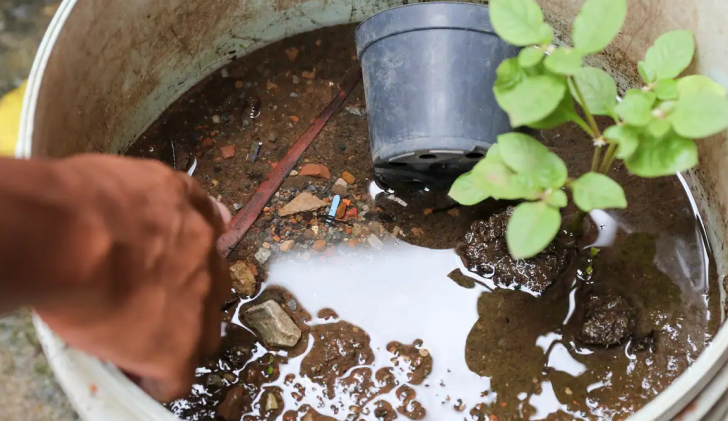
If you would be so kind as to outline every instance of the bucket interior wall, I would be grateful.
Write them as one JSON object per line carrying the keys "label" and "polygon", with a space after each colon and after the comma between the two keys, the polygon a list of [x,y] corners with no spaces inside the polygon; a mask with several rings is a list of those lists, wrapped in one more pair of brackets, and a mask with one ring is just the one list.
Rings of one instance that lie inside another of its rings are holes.
{"label": "bucket interior wall", "polygon": [[[35,155],[60,157],[83,152],[121,153],[179,96],[222,65],[270,43],[295,34],[331,25],[360,21],[379,11],[413,1],[395,0],[218,0],[214,2],[199,0],[65,0],[42,45],[31,76],[21,128],[18,156]],[[698,49],[696,64],[689,71],[706,74],[728,88],[728,52],[723,43],[728,3],[716,1],[674,2],[666,0],[629,0],[629,14],[623,30],[605,54],[592,60],[617,76],[623,90],[637,77],[634,65],[660,33],[676,29],[690,29],[696,34]],[[728,259],[728,248],[724,247],[727,229],[728,179],[728,145],[723,134],[700,142],[700,168],[685,174],[704,220],[722,281]],[[568,42],[571,21],[582,4],[582,0],[539,0],[560,38]]]}

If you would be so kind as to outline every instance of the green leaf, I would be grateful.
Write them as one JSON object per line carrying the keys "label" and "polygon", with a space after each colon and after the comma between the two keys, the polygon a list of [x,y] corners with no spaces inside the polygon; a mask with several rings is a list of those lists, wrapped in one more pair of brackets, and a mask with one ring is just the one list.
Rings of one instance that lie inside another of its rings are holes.
{"label": "green leaf", "polygon": [[693,168],[698,162],[698,152],[696,144],[693,140],[681,137],[672,132],[661,140],[644,133],[636,152],[625,161],[627,168],[635,175],[651,178],[670,175]]}
{"label": "green leaf", "polygon": [[656,82],[653,89],[658,99],[665,100],[676,99],[678,96],[677,84],[675,80],[671,79],[663,79]]}
{"label": "green leaf", "polygon": [[573,194],[574,203],[584,212],[590,212],[596,209],[623,209],[627,207],[627,201],[622,187],[616,182],[607,176],[596,172],[590,172],[583,175],[573,182],[571,186]]}
{"label": "green leaf", "polygon": [[565,192],[560,189],[552,191],[550,195],[544,200],[549,206],[557,208],[562,208],[567,206],[568,202],[567,196]]}
{"label": "green leaf", "polygon": [[604,131],[604,136],[609,140],[617,143],[618,147],[615,156],[619,159],[625,159],[632,155],[639,145],[639,130],[634,127],[623,125],[614,125],[616,126],[611,126]]}
{"label": "green leaf", "polygon": [[502,91],[509,90],[521,83],[526,76],[523,70],[520,66],[517,58],[511,58],[503,61],[496,69],[496,80],[494,84],[494,91],[498,90]]}
{"label": "green leaf", "polygon": [[543,188],[559,188],[563,186],[568,176],[567,168],[563,160],[537,140],[530,136],[520,133],[509,133],[498,136],[499,155],[505,164],[519,174],[531,176],[538,187]]}
{"label": "green leaf", "polygon": [[671,130],[672,126],[671,122],[667,119],[654,119],[650,121],[647,127],[648,132],[654,137],[659,139],[663,137]]}
{"label": "green leaf", "polygon": [[460,176],[452,185],[448,194],[452,198],[459,203],[466,206],[471,206],[483,201],[490,196],[482,182],[478,182],[476,175],[471,171]]}
{"label": "green leaf", "polygon": [[518,58],[518,62],[520,66],[524,68],[528,68],[536,65],[540,63],[544,56],[546,52],[542,49],[537,47],[526,47],[519,52]]}
{"label": "green leaf", "polygon": [[649,84],[655,82],[654,75],[650,74],[644,61],[639,61],[638,64],[638,71],[643,80],[646,84]]}
{"label": "green leaf", "polygon": [[528,124],[528,127],[536,129],[552,129],[572,120],[575,115],[576,115],[572,98],[570,95],[564,95],[562,100],[554,111],[547,117],[537,122]]}
{"label": "green leaf", "polygon": [[509,43],[518,46],[527,46],[541,44],[549,44],[554,36],[551,27],[544,23],[542,10],[535,0],[491,0],[489,4],[491,24],[498,35]]}
{"label": "green leaf", "polygon": [[619,32],[624,22],[627,11],[627,4],[626,0],[587,0],[574,21],[572,36],[575,48],[585,54],[591,54],[599,52],[605,48]]}
{"label": "green leaf", "polygon": [[725,130],[728,126],[728,100],[725,98],[712,92],[695,92],[681,97],[678,101],[670,117],[675,132],[682,136],[690,138],[704,138]]}
{"label": "green leaf", "polygon": [[474,175],[473,182],[476,186],[485,191],[491,196],[496,199],[508,200],[523,199],[534,199],[539,196],[540,190],[529,177],[517,174],[503,162],[498,152],[498,145],[494,145],[488,152],[486,158],[480,161],[471,171]]}
{"label": "green leaf", "polygon": [[622,101],[614,108],[617,115],[628,124],[636,126],[643,126],[647,125],[652,117],[651,113],[652,109],[652,103],[654,99],[649,96],[645,93],[635,89],[628,91]]}
{"label": "green leaf", "polygon": [[545,249],[557,235],[561,225],[561,216],[558,210],[541,202],[523,203],[515,208],[508,224],[506,235],[507,245],[512,256],[517,259],[523,259],[533,257]]}
{"label": "green leaf", "polygon": [[662,35],[658,38],[653,46],[648,49],[642,66],[649,79],[648,83],[663,79],[671,79],[680,75],[690,64],[693,58],[695,47],[694,37],[691,31],[683,30],[679,30],[666,33]]}
{"label": "green leaf", "polygon": [[544,62],[546,68],[552,72],[564,75],[573,75],[581,69],[583,57],[581,53],[573,49],[565,47],[560,47],[546,58]]}
{"label": "green leaf", "polygon": [[721,85],[715,82],[711,79],[702,75],[692,75],[681,78],[677,80],[677,92],[680,97],[693,93],[699,93],[712,92],[726,98],[726,89]]}
{"label": "green leaf", "polygon": [[505,91],[494,89],[497,102],[508,113],[512,127],[516,127],[540,121],[549,115],[557,108],[563,97],[566,89],[564,78],[552,75],[542,75],[527,78],[511,90]]}
{"label": "green leaf", "polygon": [[[613,109],[617,104],[617,87],[612,77],[607,73],[600,69],[592,67],[585,67],[575,73],[569,86],[572,94],[582,106],[586,106],[593,115],[609,115]],[[581,104],[573,83],[575,83],[583,95],[585,104]]]}

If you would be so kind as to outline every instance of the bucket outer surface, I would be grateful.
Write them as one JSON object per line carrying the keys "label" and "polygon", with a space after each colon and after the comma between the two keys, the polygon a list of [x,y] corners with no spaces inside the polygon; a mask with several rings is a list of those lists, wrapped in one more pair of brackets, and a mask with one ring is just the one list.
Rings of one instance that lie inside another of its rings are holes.
{"label": "bucket outer surface", "polygon": [[363,22],[356,31],[357,51],[363,70],[373,160],[379,175],[386,174],[392,177],[418,178],[427,185],[439,180],[448,184],[456,176],[470,169],[487,151],[498,135],[511,130],[507,115],[499,108],[492,91],[497,66],[505,59],[516,56],[519,49],[506,43],[496,35],[491,27],[488,8],[482,5],[459,3],[423,3],[394,8],[378,14]]}

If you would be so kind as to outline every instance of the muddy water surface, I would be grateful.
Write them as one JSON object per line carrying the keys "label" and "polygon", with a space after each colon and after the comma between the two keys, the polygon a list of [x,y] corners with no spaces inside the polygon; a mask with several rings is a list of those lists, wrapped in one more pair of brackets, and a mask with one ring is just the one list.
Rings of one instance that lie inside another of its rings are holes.
{"label": "muddy water surface", "polygon": [[[513,262],[502,255],[503,239],[497,230],[508,203],[487,202],[474,207],[459,207],[441,193],[384,191],[372,185],[363,90],[359,87],[306,153],[296,172],[306,164],[324,164],[331,176],[291,175],[230,259],[250,266],[254,284],[233,291],[226,315],[228,322],[224,348],[199,371],[192,395],[169,406],[177,415],[189,420],[396,420],[625,419],[664,389],[698,357],[718,328],[717,285],[709,254],[688,196],[677,178],[638,179],[617,165],[613,175],[625,188],[630,206],[625,212],[593,212],[586,239],[576,242],[565,235],[542,260]],[[335,93],[347,72],[355,65],[352,26],[343,26],[293,37],[242,58],[209,78],[175,103],[130,151],[135,155],[163,160],[183,170],[196,158],[199,164],[195,177],[234,211],[244,203],[270,169]],[[270,300],[278,302],[304,334],[296,346],[286,350],[265,346],[240,315],[250,307]],[[566,160],[572,177],[588,170],[592,145],[577,128],[568,126],[558,131],[532,133]],[[351,200],[346,211],[356,210],[334,223],[325,223],[326,209],[281,217],[280,208],[305,191],[329,202],[339,193]],[[347,172],[355,179],[336,194],[334,183]],[[259,100],[260,116],[251,119],[250,105]],[[254,162],[249,155],[251,145],[261,143]]]}

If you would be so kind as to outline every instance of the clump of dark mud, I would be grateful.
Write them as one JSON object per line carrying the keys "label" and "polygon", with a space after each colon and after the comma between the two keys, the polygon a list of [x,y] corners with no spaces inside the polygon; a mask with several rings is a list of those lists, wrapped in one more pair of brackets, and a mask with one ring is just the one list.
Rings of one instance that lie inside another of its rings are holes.
{"label": "clump of dark mud", "polygon": [[620,296],[612,294],[598,295],[592,294],[587,297],[583,324],[578,334],[578,338],[585,344],[609,347],[619,345],[629,337],[634,327],[633,312],[627,300]]}
{"label": "clump of dark mud", "polygon": [[467,268],[481,276],[491,278],[497,286],[505,288],[520,289],[524,288],[537,295],[541,295],[566,268],[569,260],[569,252],[558,240],[549,245],[545,250],[532,258],[521,260],[514,259],[510,254],[506,242],[506,233],[507,225],[514,208],[510,207],[505,210],[492,216],[488,219],[474,222],[465,236],[465,243],[458,248],[458,252],[463,259]]}

